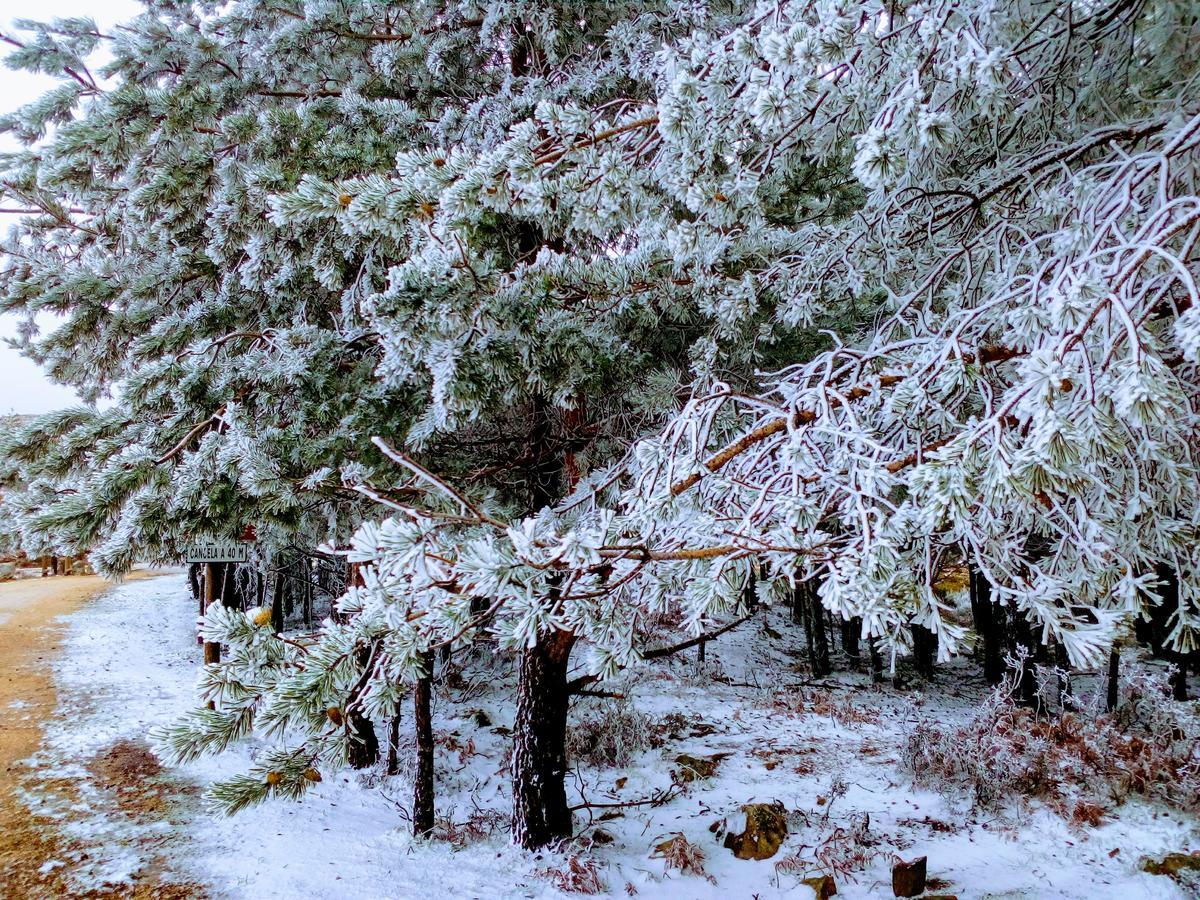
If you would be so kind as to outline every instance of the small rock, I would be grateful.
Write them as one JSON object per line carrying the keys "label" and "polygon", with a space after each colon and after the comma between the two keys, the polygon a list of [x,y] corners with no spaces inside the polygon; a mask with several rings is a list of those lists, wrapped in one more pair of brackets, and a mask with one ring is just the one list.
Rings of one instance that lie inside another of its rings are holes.
{"label": "small rock", "polygon": [[674,760],[681,768],[678,774],[681,783],[689,783],[698,778],[708,778],[715,774],[721,762],[728,757],[730,753],[720,753],[705,757],[688,754],[680,754]]}
{"label": "small rock", "polygon": [[600,846],[611,844],[616,840],[613,835],[602,829],[596,829],[590,836],[593,844]]}
{"label": "small rock", "polygon": [[804,879],[802,882],[812,888],[817,900],[825,900],[837,894],[837,889],[833,878],[827,875],[823,875]]}
{"label": "small rock", "polygon": [[1200,872],[1200,853],[1179,853],[1168,853],[1160,859],[1147,858],[1143,860],[1140,867],[1142,871],[1155,875],[1165,875],[1177,881],[1186,872]]}
{"label": "small rock", "polygon": [[892,886],[894,897],[914,897],[923,893],[926,887],[927,867],[927,857],[922,856],[909,862],[898,860],[894,863],[892,870]]}
{"label": "small rock", "polygon": [[731,850],[736,858],[744,860],[765,860],[775,855],[788,835],[786,810],[781,803],[776,802],[771,804],[759,803],[743,805],[741,809],[747,819],[744,831],[739,834],[730,833],[725,836],[724,847]]}

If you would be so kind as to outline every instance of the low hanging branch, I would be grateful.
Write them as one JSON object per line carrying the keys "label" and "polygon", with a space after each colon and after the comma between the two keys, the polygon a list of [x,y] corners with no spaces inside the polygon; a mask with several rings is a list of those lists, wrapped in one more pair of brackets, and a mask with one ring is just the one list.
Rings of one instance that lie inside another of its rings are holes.
{"label": "low hanging branch", "polygon": [[[715,473],[748,449],[787,429],[789,419],[781,417],[762,424],[726,446],[706,460],[701,470],[694,472],[672,484],[670,491],[672,496],[679,496],[698,483],[706,473]],[[1003,362],[1021,355],[1021,351],[1006,347],[983,346],[975,354],[967,353],[962,355],[963,362],[983,364]],[[834,397],[829,400],[829,408],[839,408],[845,402],[854,401],[866,397],[874,391],[875,384],[854,386],[845,392],[842,398]],[[818,412],[811,409],[798,409],[790,416],[796,425],[812,424],[818,418]],[[877,383],[880,388],[894,386],[903,380],[902,376],[891,374],[879,375]],[[894,472],[904,468],[912,463],[900,461],[893,470],[889,465],[889,470]]]}
{"label": "low hanging branch", "polygon": [[643,659],[656,659],[666,657],[698,645],[715,639],[733,630],[753,617],[756,611],[752,611],[740,617],[713,631],[704,633],[690,639],[667,647],[653,649],[642,653]]}
{"label": "low hanging branch", "polygon": [[[663,658],[715,639],[733,630],[743,624],[755,615],[756,609],[712,631],[703,633],[695,637],[673,645],[649,650],[642,653],[642,658],[646,660]],[[599,675],[590,674],[575,678],[567,683],[567,692],[572,695],[583,693],[585,688],[599,680]]]}

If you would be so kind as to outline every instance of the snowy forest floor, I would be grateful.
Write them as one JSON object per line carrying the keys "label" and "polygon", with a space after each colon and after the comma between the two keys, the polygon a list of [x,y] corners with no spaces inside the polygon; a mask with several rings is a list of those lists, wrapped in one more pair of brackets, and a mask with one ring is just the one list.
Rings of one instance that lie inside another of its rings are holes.
{"label": "snowy forest floor", "polygon": [[[583,760],[569,782],[572,802],[593,804],[576,815],[577,839],[567,850],[531,855],[511,847],[507,832],[506,736],[512,724],[512,668],[483,655],[447,669],[435,691],[439,840],[415,843],[407,833],[408,776],[344,772],[328,775],[300,804],[278,801],[223,819],[205,813],[200,796],[205,782],[244,770],[258,748],[253,743],[185,767],[165,769],[148,750],[146,731],[191,707],[200,649],[194,636],[195,610],[182,575],[174,574],[115,587],[67,616],[52,667],[58,706],[29,765],[40,777],[25,779],[21,796],[40,821],[56,823],[52,834],[29,843],[27,882],[9,882],[6,896],[133,896],[263,898],[564,897],[563,888],[597,879],[609,895],[684,898],[812,897],[800,880],[848,863],[853,871],[835,875],[839,898],[891,897],[891,860],[927,855],[933,893],[969,898],[1177,898],[1190,894],[1168,878],[1140,872],[1141,858],[1200,848],[1200,820],[1147,801],[1131,801],[1107,812],[1098,826],[1072,824],[1041,802],[1022,802],[984,813],[962,798],[916,789],[899,765],[906,735],[918,718],[948,726],[967,720],[988,693],[971,660],[942,666],[924,691],[872,685],[866,673],[842,672],[814,685],[802,660],[803,635],[776,610],[709,644],[703,665],[692,651],[630,674],[616,687],[629,701],[582,699],[575,703],[573,744]],[[774,858],[740,861],[721,845],[720,822],[736,825],[741,804],[773,801],[786,806],[790,834]],[[693,872],[670,868],[654,849],[679,834],[704,857]],[[9,722],[30,715],[29,700],[6,697]],[[401,729],[401,759],[411,757],[408,712]],[[670,798],[658,805],[611,806],[658,796]],[[1096,687],[1080,677],[1080,693]]]}

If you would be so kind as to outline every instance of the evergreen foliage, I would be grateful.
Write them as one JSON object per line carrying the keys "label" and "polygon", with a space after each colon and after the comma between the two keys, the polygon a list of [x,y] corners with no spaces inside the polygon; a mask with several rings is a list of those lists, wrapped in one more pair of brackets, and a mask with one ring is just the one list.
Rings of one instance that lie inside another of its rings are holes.
{"label": "evergreen foliage", "polygon": [[[586,648],[588,673],[603,679],[640,660],[639,623],[675,611],[691,635],[817,580],[824,608],[861,624],[863,638],[908,651],[914,625],[934,636],[941,659],[966,646],[936,586],[946,564],[964,561],[1075,665],[1097,664],[1122,626],[1157,603],[1155,566],[1177,573],[1169,643],[1191,651],[1200,622],[1199,311],[1197,288],[1199,96],[1194,5],[1173,0],[727,3],[416,2],[160,4],[114,38],[113,89],[99,89],[79,59],[97,39],[89,22],[34,26],[18,64],[66,73],[62,89],[9,118],[8,129],[38,144],[6,162],[5,194],[35,210],[4,244],[3,308],[66,313],[60,329],[28,346],[58,378],[98,395],[120,383],[123,401],[114,413],[75,412],[38,424],[8,451],[31,476],[20,507],[26,532],[69,547],[104,539],[96,556],[113,569],[140,554],[169,556],[185,531],[222,531],[249,517],[338,541],[364,514],[348,487],[389,510],[358,527],[348,557],[364,574],[313,642],[298,647],[218,611],[205,626],[234,652],[207,672],[203,689],[222,704],[162,736],[182,759],[257,727],[288,746],[263,770],[213,792],[226,809],[299,789],[312,762],[344,759],[346,732],[327,723],[346,699],[369,717],[387,717],[429,652],[492,634],[503,650],[531,650],[549,634],[571,634]],[[498,465],[480,446],[521,447]]]}

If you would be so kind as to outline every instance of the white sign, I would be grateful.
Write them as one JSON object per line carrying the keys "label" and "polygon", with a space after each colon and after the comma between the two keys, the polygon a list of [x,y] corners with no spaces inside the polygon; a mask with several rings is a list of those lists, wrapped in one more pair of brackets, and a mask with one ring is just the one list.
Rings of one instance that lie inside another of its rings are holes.
{"label": "white sign", "polygon": [[234,541],[222,540],[211,540],[188,545],[186,552],[186,562],[191,563],[208,563],[245,562],[247,558],[247,544]]}

